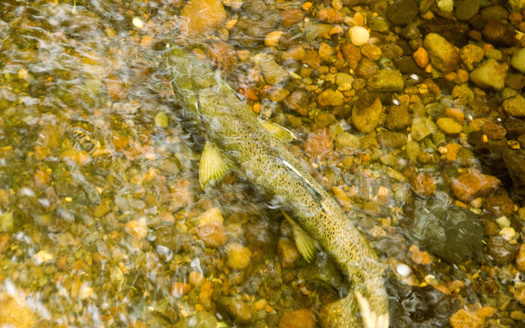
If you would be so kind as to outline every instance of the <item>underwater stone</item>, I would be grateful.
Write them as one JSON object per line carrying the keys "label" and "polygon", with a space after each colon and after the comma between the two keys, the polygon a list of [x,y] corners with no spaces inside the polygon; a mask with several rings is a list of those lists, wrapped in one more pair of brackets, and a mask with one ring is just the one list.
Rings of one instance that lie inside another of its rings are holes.
{"label": "underwater stone", "polygon": [[413,205],[405,206],[405,217],[402,221],[402,225],[406,228],[409,234],[409,238],[418,244],[425,247],[431,252],[449,262],[458,264],[472,258],[479,260],[481,257],[483,246],[483,228],[479,219],[476,215],[469,211],[458,207],[452,204],[448,196],[441,192],[436,192],[435,196],[427,200],[417,199]]}

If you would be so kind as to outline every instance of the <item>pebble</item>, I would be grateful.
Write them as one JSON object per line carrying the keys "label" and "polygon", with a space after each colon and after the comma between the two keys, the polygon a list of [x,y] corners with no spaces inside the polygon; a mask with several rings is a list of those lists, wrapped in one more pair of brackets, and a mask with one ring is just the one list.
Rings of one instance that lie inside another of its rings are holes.
{"label": "pebble", "polygon": [[305,142],[304,147],[305,152],[310,158],[318,160],[323,160],[327,158],[332,151],[334,145],[333,144],[332,138],[328,130],[323,128],[324,129],[319,129],[315,132],[309,134]]}
{"label": "pebble", "polygon": [[456,8],[455,15],[457,19],[463,21],[467,21],[471,18],[479,11],[480,7],[480,0],[466,0],[462,1],[458,1]]}
{"label": "pebble", "polygon": [[358,66],[358,64],[362,57],[361,51],[354,45],[350,43],[344,43],[344,44],[340,46],[340,50],[343,56],[344,60],[348,63],[349,67],[350,68],[355,70]]}
{"label": "pebble", "polygon": [[217,223],[222,224],[224,220],[224,219],[219,209],[215,207],[213,207],[203,212],[197,219],[199,228],[207,224],[212,223]]}
{"label": "pebble", "polygon": [[453,45],[440,35],[436,33],[429,33],[424,40],[424,48],[428,51],[430,59],[431,64],[437,69],[443,72],[455,71],[459,68],[460,62],[460,55],[458,50]]}
{"label": "pebble", "polygon": [[454,7],[454,1],[452,0],[438,0],[437,5],[439,9],[445,12],[452,12]]}
{"label": "pebble", "polygon": [[437,127],[435,123],[429,118],[415,118],[412,120],[411,131],[412,140],[419,141],[423,139],[437,130]]}
{"label": "pebble", "polygon": [[514,228],[510,227],[508,227],[503,229],[499,232],[499,236],[503,237],[505,240],[509,241],[513,240],[516,235]]}
{"label": "pebble", "polygon": [[485,25],[482,32],[483,39],[487,42],[492,44],[496,46],[508,47],[512,47],[517,43],[516,34],[515,32],[511,30],[504,24],[496,20],[490,19]]}
{"label": "pebble", "polygon": [[525,272],[525,244],[522,244],[520,247],[518,254],[516,258],[516,265],[518,270],[524,272]]}
{"label": "pebble", "polygon": [[220,223],[208,223],[198,228],[197,237],[202,241],[206,247],[214,248],[218,248],[223,246],[228,240],[224,226]]}
{"label": "pebble", "polygon": [[303,20],[304,16],[304,12],[302,10],[298,9],[288,9],[290,10],[285,10],[281,12],[281,25],[286,28],[296,24]]}
{"label": "pebble", "polygon": [[515,245],[511,244],[504,238],[500,236],[495,236],[490,238],[488,243],[489,253],[493,260],[497,265],[505,265],[511,263],[515,259],[517,251]]}
{"label": "pebble", "polygon": [[387,127],[394,130],[399,130],[404,129],[410,124],[411,118],[408,110],[409,102],[409,95],[402,95],[398,97],[399,105],[392,105],[389,107],[386,122],[385,122]]}
{"label": "pebble", "polygon": [[491,88],[499,91],[503,89],[505,85],[505,81],[507,70],[505,66],[500,64],[494,59],[488,59],[483,62],[475,69],[471,72],[469,77],[472,82],[481,88]]}
{"label": "pebble", "polygon": [[240,244],[236,243],[229,243],[226,247],[227,255],[227,259],[226,263],[229,268],[236,270],[241,270],[246,268],[250,263],[252,252],[247,248]]}
{"label": "pebble", "polygon": [[4,327],[29,328],[33,327],[36,321],[36,317],[33,313],[27,306],[25,300],[17,298],[6,293],[0,293],[0,326]]}
{"label": "pebble", "polygon": [[374,92],[399,92],[403,90],[404,86],[404,80],[402,74],[397,70],[381,69],[373,74],[367,81],[367,87],[369,91]]}
{"label": "pebble", "polygon": [[496,217],[505,216],[511,216],[514,212],[514,204],[512,200],[508,195],[505,189],[499,189],[495,194],[488,197],[483,204],[483,206],[486,212]]}
{"label": "pebble", "polygon": [[474,65],[478,64],[482,60],[484,56],[484,52],[482,48],[473,44],[469,44],[463,47],[462,46],[460,53],[460,57],[463,63],[470,72],[474,69]]}
{"label": "pebble", "polygon": [[361,46],[368,42],[370,35],[367,29],[361,26],[354,26],[349,29],[348,33],[348,37],[349,37],[353,45],[357,46]]}
{"label": "pebble", "polygon": [[214,328],[218,326],[218,321],[215,316],[211,313],[207,311],[198,311],[193,318],[195,322],[192,321],[192,323],[191,327],[198,328]]}
{"label": "pebble", "polygon": [[339,106],[343,105],[343,101],[344,97],[342,93],[339,90],[327,89],[324,91],[318,96],[317,101],[319,105],[323,107],[334,106]]}
{"label": "pebble", "polygon": [[412,55],[413,58],[417,65],[422,68],[426,68],[428,66],[429,62],[429,55],[426,49],[422,47],[419,47]]}
{"label": "pebble", "polygon": [[387,18],[395,25],[406,25],[413,22],[416,18],[419,12],[418,4],[413,0],[398,0],[388,6],[387,13]]}
{"label": "pebble", "polygon": [[[199,36],[212,31],[226,20],[227,14],[220,0],[190,0],[181,11],[181,18],[183,22],[181,28],[182,32],[191,36]],[[201,18],[206,17],[206,20]]]}
{"label": "pebble", "polygon": [[514,53],[511,59],[511,63],[512,67],[519,71],[523,74],[525,74],[525,47]]}
{"label": "pebble", "polygon": [[486,134],[489,139],[494,140],[500,140],[504,138],[506,134],[506,129],[500,125],[493,122],[488,122],[482,126],[481,131],[485,134]]}
{"label": "pebble", "polygon": [[255,56],[254,60],[261,69],[265,80],[267,84],[273,85],[278,84],[288,79],[289,75],[287,71],[278,64],[272,56],[265,54],[261,53]]}
{"label": "pebble", "polygon": [[251,322],[254,315],[254,310],[251,302],[244,301],[240,298],[234,297],[223,297],[218,300],[218,303],[224,307],[227,313],[232,316],[236,323],[247,324]]}
{"label": "pebble", "polygon": [[522,95],[518,94],[517,95],[511,98],[507,99],[503,101],[503,108],[508,115],[512,116],[521,117],[525,117],[525,99]]}
{"label": "pebble", "polygon": [[341,72],[340,72],[336,74],[336,77],[335,82],[338,87],[338,90],[343,91],[348,91],[352,89],[352,84],[355,80],[354,77],[349,74]]}
{"label": "pebble", "polygon": [[53,259],[54,258],[52,254],[45,250],[42,250],[35,254],[35,260],[37,264],[41,264],[49,261]]}
{"label": "pebble", "polygon": [[287,107],[295,111],[301,115],[304,116],[308,115],[309,103],[309,99],[308,99],[306,91],[302,89],[297,89],[286,98],[283,102]]}
{"label": "pebble", "polygon": [[189,284],[184,283],[180,282],[174,282],[172,285],[171,289],[171,293],[175,298],[179,298],[187,294],[191,291],[191,285]]}
{"label": "pebble", "polygon": [[142,29],[144,27],[144,23],[142,21],[139,17],[134,17],[132,20],[132,24],[136,27],[140,29]]}
{"label": "pebble", "polygon": [[281,238],[278,243],[278,252],[281,265],[284,268],[293,268],[297,262],[301,257],[300,253],[299,253],[294,241],[286,238]]}
{"label": "pebble", "polygon": [[485,196],[497,188],[502,182],[494,176],[486,175],[477,172],[475,173],[464,173],[457,178],[452,181],[452,190],[455,196],[460,200],[465,203],[474,198],[481,196]]}
{"label": "pebble", "polygon": [[514,294],[514,299],[520,303],[520,304],[525,306],[525,286],[520,286],[522,287],[517,288]]}
{"label": "pebble", "polygon": [[147,226],[146,219],[143,217],[138,220],[132,220],[128,222],[125,224],[125,228],[126,232],[134,238],[138,240],[141,240],[145,238],[147,234]]}
{"label": "pebble", "polygon": [[445,117],[443,117],[438,119],[436,123],[441,130],[446,134],[455,134],[459,133],[463,131],[463,126],[455,120],[451,118]]}
{"label": "pebble", "polygon": [[500,229],[503,229],[507,227],[510,227],[511,223],[509,219],[505,216],[501,216],[496,219],[496,223],[497,223]]}
{"label": "pebble", "polygon": [[411,186],[413,191],[418,195],[425,198],[432,196],[436,192],[437,184],[435,178],[425,173],[418,173],[412,180]]}
{"label": "pebble", "polygon": [[381,48],[373,44],[367,43],[361,47],[361,53],[366,57],[373,61],[375,61],[381,58],[382,53]]}
{"label": "pebble", "polygon": [[352,123],[356,129],[357,129],[361,132],[366,133],[370,132],[375,129],[379,122],[380,117],[383,111],[383,107],[381,102],[378,97],[371,93],[366,93],[357,100],[354,105],[352,109],[352,113],[351,117]]}
{"label": "pebble", "polygon": [[377,135],[377,139],[380,145],[384,147],[393,148],[401,148],[401,147],[406,145],[407,143],[407,137],[406,133],[395,132],[387,131],[383,131]]}
{"label": "pebble", "polygon": [[308,309],[301,309],[290,312],[286,313],[280,320],[279,324],[279,328],[316,328],[316,322],[314,313]]}

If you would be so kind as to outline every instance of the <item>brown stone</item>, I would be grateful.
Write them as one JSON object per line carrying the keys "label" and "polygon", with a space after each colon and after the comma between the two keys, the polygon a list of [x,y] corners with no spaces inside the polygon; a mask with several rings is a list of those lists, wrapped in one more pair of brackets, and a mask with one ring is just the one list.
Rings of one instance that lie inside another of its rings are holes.
{"label": "brown stone", "polygon": [[298,9],[292,9],[288,10],[285,10],[281,12],[281,25],[284,27],[289,27],[295,24],[300,22],[304,17],[304,13],[302,10]]}
{"label": "brown stone", "polygon": [[306,309],[298,310],[286,313],[281,319],[279,323],[279,328],[312,328],[316,327],[316,322],[314,313],[310,310]]}
{"label": "brown stone", "polygon": [[227,16],[226,12],[220,0],[190,0],[182,10],[181,15],[182,24],[181,27],[182,32],[191,36],[198,36],[211,31],[223,23]]}
{"label": "brown stone", "polygon": [[207,223],[200,227],[197,233],[197,237],[202,241],[206,247],[218,248],[224,245],[228,240],[225,229],[222,223],[215,222],[211,223]]}
{"label": "brown stone", "polygon": [[281,265],[284,268],[293,268],[297,262],[301,257],[300,253],[299,253],[294,241],[286,238],[280,238],[278,245],[278,252]]}
{"label": "brown stone", "polygon": [[484,320],[477,315],[477,313],[471,312],[461,309],[454,314],[450,317],[449,321],[450,325],[454,328],[482,328],[483,326]]}
{"label": "brown stone", "polygon": [[344,44],[340,46],[340,50],[343,56],[344,60],[348,62],[349,68],[353,69],[355,70],[358,66],[358,64],[362,57],[362,55],[359,48],[354,45],[350,43],[344,43]]}
{"label": "brown stone", "polygon": [[514,299],[520,303],[520,304],[525,306],[525,286],[524,286],[517,288],[514,294]]}
{"label": "brown stone", "polygon": [[525,244],[522,244],[520,247],[518,254],[516,258],[516,265],[518,270],[524,272],[525,272]]}
{"label": "brown stone", "polygon": [[309,104],[309,100],[306,91],[302,89],[297,89],[292,93],[284,100],[284,104],[289,108],[299,113],[300,115],[305,116],[308,114]]}
{"label": "brown stone", "polygon": [[501,183],[501,181],[495,177],[487,175],[484,175],[476,171],[470,173],[465,173],[461,175],[456,179],[452,181],[452,190],[455,196],[460,200],[464,202],[467,202],[474,198],[481,196],[487,196],[491,192],[495,190]]}
{"label": "brown stone", "polygon": [[418,195],[422,197],[429,197],[433,195],[436,190],[437,185],[435,178],[425,173],[418,173],[412,180],[412,190]]}
{"label": "brown stone", "polygon": [[512,215],[514,211],[514,204],[512,200],[508,195],[507,191],[504,189],[499,189],[495,194],[488,197],[485,201],[483,205],[484,209],[489,213],[496,217],[499,217],[503,215],[508,216],[508,217]]}
{"label": "brown stone", "polygon": [[314,133],[310,133],[308,136],[304,146],[305,151],[308,156],[313,159],[322,160],[328,158],[334,146],[332,139],[327,129],[319,129]]}

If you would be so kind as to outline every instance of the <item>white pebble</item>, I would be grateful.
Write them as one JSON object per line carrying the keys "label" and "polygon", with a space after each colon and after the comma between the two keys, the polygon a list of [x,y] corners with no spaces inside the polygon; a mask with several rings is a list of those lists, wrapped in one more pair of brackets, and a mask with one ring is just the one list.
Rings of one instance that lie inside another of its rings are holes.
{"label": "white pebble", "polygon": [[359,26],[354,26],[349,29],[348,35],[350,38],[352,43],[356,46],[360,46],[366,44],[370,37],[370,35],[367,29],[363,27]]}
{"label": "white pebble", "polygon": [[142,21],[139,17],[134,17],[132,21],[132,24],[136,27],[140,29],[142,29],[144,27],[144,23]]}
{"label": "white pebble", "polygon": [[401,263],[396,266],[396,272],[402,276],[406,276],[405,277],[409,275],[411,271],[410,267],[408,265],[404,264]]}

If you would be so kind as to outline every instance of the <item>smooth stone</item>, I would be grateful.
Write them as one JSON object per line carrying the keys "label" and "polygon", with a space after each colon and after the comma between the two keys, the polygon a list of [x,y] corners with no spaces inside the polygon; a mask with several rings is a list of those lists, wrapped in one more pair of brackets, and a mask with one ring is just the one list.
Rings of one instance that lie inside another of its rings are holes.
{"label": "smooth stone", "polygon": [[351,41],[355,46],[359,46],[363,45],[369,41],[370,35],[367,29],[361,26],[354,26],[349,29],[348,34],[349,37]]}
{"label": "smooth stone", "polygon": [[457,19],[462,21],[466,21],[473,17],[479,10],[480,6],[480,1],[478,0],[465,0],[457,3],[455,14]]}
{"label": "smooth stone", "polygon": [[463,131],[463,126],[460,124],[455,120],[451,118],[443,117],[445,118],[439,118],[436,123],[437,123],[438,127],[446,134],[456,134],[462,131]]}
{"label": "smooth stone", "polygon": [[366,133],[370,132],[378,125],[380,117],[383,111],[383,107],[381,102],[379,98],[371,93],[367,93],[360,97],[355,103],[352,109],[352,113],[351,117],[353,125],[361,132]]}
{"label": "smooth stone", "polygon": [[423,139],[437,130],[437,127],[433,121],[429,118],[414,118],[412,122],[411,131],[412,140],[419,141]]}
{"label": "smooth stone", "polygon": [[488,59],[483,62],[475,69],[471,72],[469,77],[472,82],[481,88],[491,88],[499,91],[504,88],[505,84],[506,72],[506,68],[504,65],[500,65],[496,60],[492,59]]}
{"label": "smooth stone", "polygon": [[374,92],[399,92],[403,90],[404,86],[404,81],[402,76],[400,72],[396,70],[381,69],[375,73],[368,79],[367,83],[367,87],[369,91]]}
{"label": "smooth stone", "polygon": [[412,0],[399,0],[396,1],[388,7],[387,14],[388,19],[395,25],[406,25],[414,21],[420,11],[416,2]]}
{"label": "smooth stone", "polygon": [[523,74],[525,74],[525,48],[523,48],[518,51],[514,53],[511,59],[511,66],[522,73]]}
{"label": "smooth stone", "polygon": [[525,117],[525,99],[522,95],[518,94],[517,95],[504,101],[503,102],[503,108],[508,115],[512,116],[521,117]]}
{"label": "smooth stone", "polygon": [[460,55],[458,50],[449,42],[444,38],[438,34],[434,33],[430,33],[425,37],[424,42],[424,48],[428,51],[431,63],[433,67],[443,72],[447,72],[454,71],[458,69],[460,64]]}
{"label": "smooth stone", "polygon": [[[192,36],[196,36],[204,34],[211,31],[223,23],[227,16],[226,12],[220,0],[190,0],[182,10],[181,14],[181,18],[183,22],[181,29],[183,32]],[[203,19],[204,16],[207,19]]]}

